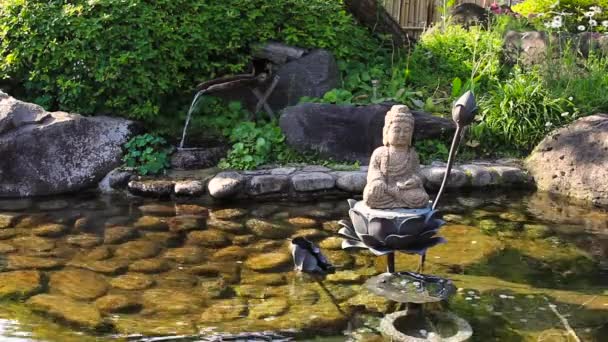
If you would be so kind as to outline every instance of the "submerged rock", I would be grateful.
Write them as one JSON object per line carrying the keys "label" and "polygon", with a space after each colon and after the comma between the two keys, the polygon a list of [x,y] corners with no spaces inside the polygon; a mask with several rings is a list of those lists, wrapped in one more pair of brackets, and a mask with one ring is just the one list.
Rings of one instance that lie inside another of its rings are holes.
{"label": "submerged rock", "polygon": [[161,250],[161,248],[158,243],[152,241],[142,240],[136,240],[134,241],[130,241],[120,245],[115,251],[115,256],[119,258],[123,258],[133,260],[139,259],[143,259],[153,257],[159,254]]}
{"label": "submerged rock", "polygon": [[144,307],[150,309],[154,312],[179,314],[192,313],[200,310],[205,304],[205,302],[203,298],[187,292],[173,289],[151,289],[145,291],[142,296]]}
{"label": "submerged rock", "polygon": [[249,316],[256,319],[262,319],[270,317],[274,317],[279,316],[284,314],[288,311],[289,307],[289,303],[285,299],[281,298],[268,298],[270,299],[256,300],[254,299],[249,301]]}
{"label": "submerged rock", "polygon": [[22,236],[13,239],[12,244],[19,249],[29,251],[40,252],[44,252],[52,250],[56,246],[55,241],[45,238],[34,236]]}
{"label": "submerged rock", "polygon": [[68,237],[66,241],[70,244],[85,248],[90,248],[101,244],[103,241],[101,237],[96,235],[90,234],[80,234],[74,235]]}
{"label": "submerged rock", "polygon": [[15,271],[9,272],[0,273],[0,299],[8,298],[17,299],[26,298],[41,291],[42,291],[42,278],[40,272],[36,271]]}
{"label": "submerged rock", "polygon": [[210,303],[210,307],[202,313],[199,319],[200,323],[216,323],[235,320],[240,318],[247,317],[247,302],[241,298],[236,298],[232,299],[214,301]]}
{"label": "submerged rock", "polygon": [[168,270],[170,267],[166,260],[157,258],[155,259],[143,259],[135,261],[129,265],[129,270],[133,272],[150,273],[160,273]]}
{"label": "submerged rock", "polygon": [[57,237],[62,235],[68,232],[69,228],[65,225],[59,224],[44,224],[46,225],[39,226],[31,230],[34,235],[45,237]]}
{"label": "submerged rock", "polygon": [[246,249],[242,247],[238,246],[230,246],[219,250],[213,254],[212,259],[219,261],[236,261],[243,260],[247,257],[248,253]]}
{"label": "submerged rock", "polygon": [[137,231],[131,227],[121,226],[110,227],[105,229],[104,234],[104,244],[116,244],[125,242],[137,236]]}
{"label": "submerged rock", "polygon": [[134,224],[135,228],[143,230],[162,231],[168,230],[169,227],[165,220],[158,217],[152,216],[141,216]]}
{"label": "submerged rock", "polygon": [[111,294],[98,298],[95,302],[95,307],[100,311],[106,313],[115,313],[119,312],[132,311],[138,309],[141,305],[134,300],[128,297],[123,295]]}
{"label": "submerged rock", "polygon": [[173,216],[176,214],[176,210],[175,206],[171,205],[157,204],[146,204],[137,208],[145,215],[160,216]]}
{"label": "submerged rock", "polygon": [[70,323],[78,325],[86,328],[97,329],[103,328],[106,324],[103,320],[97,308],[89,304],[76,301],[66,296],[58,295],[40,294],[31,298],[26,302],[36,311],[40,311]]}
{"label": "submerged rock", "polygon": [[164,254],[163,257],[174,261],[181,264],[195,264],[200,262],[204,259],[204,255],[202,249],[198,247],[194,246],[186,246],[184,247],[168,249]]}
{"label": "submerged rock", "polygon": [[124,290],[141,290],[146,289],[154,285],[154,281],[153,278],[145,274],[137,273],[128,273],[121,276],[115,278],[110,281],[112,287]]}
{"label": "submerged rock", "polygon": [[193,231],[188,234],[187,243],[208,247],[223,247],[231,244],[226,233],[218,230],[207,230],[205,231]]}
{"label": "submerged rock", "polygon": [[113,275],[122,273],[126,271],[128,267],[129,263],[127,260],[121,259],[114,259],[98,260],[73,260],[67,263],[68,266],[71,266],[86,269],[98,273],[109,275]]}
{"label": "submerged rock", "polygon": [[291,256],[285,253],[267,253],[265,254],[261,254],[249,257],[245,262],[245,266],[253,270],[258,271],[270,271],[282,268],[292,263]]}
{"label": "submerged rock", "polygon": [[317,226],[317,221],[313,219],[305,217],[292,217],[294,218],[290,218],[287,220],[290,224],[295,226],[299,228],[309,228]]}
{"label": "submerged rock", "polygon": [[335,237],[328,237],[320,242],[318,246],[322,249],[336,250],[340,250],[342,245],[343,238]]}
{"label": "submerged rock", "polygon": [[22,216],[18,214],[0,214],[0,229],[9,228],[13,227],[17,222],[17,220]]}
{"label": "submerged rock", "polygon": [[17,255],[9,255],[7,258],[7,269],[11,270],[32,269],[38,269],[43,270],[59,268],[65,264],[65,262],[63,259],[53,258],[48,258]]}
{"label": "submerged rock", "polygon": [[256,235],[263,238],[274,239],[283,239],[289,237],[293,232],[295,228],[285,225],[275,224],[271,222],[258,219],[251,219],[246,222],[247,228]]}
{"label": "submerged rock", "polygon": [[109,287],[105,277],[91,271],[80,269],[65,269],[63,270],[54,272],[50,275],[49,286],[51,290],[60,293],[78,300],[88,300],[95,299],[107,293]]}
{"label": "submerged rock", "polygon": [[229,209],[213,210],[211,213],[211,217],[215,219],[223,220],[227,220],[239,218],[245,216],[248,212],[244,209],[238,208],[231,208],[233,209]]}
{"label": "submerged rock", "polygon": [[175,232],[182,232],[196,230],[201,230],[205,228],[205,218],[201,216],[189,215],[182,215],[184,216],[179,216],[172,218],[167,221],[170,231]]}
{"label": "submerged rock", "polygon": [[245,226],[241,223],[232,221],[222,220],[211,218],[207,223],[207,227],[211,229],[215,229],[220,230],[231,233],[238,234],[245,232]]}
{"label": "submerged rock", "polygon": [[335,283],[347,284],[354,283],[361,283],[365,280],[365,276],[354,271],[341,271],[333,274],[329,274],[326,279],[328,282]]}

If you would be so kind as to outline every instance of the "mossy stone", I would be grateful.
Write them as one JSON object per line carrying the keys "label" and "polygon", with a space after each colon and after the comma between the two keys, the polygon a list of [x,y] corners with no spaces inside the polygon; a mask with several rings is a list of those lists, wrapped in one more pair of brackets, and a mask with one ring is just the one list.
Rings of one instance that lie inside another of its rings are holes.
{"label": "mossy stone", "polygon": [[4,243],[0,242],[0,254],[8,254],[16,251],[17,249],[13,246],[7,243]]}
{"label": "mossy stone", "polygon": [[115,288],[125,290],[141,290],[149,288],[154,285],[155,281],[148,275],[140,273],[128,273],[115,278],[110,281],[110,285]]}
{"label": "mossy stone", "polygon": [[327,221],[323,222],[322,226],[324,230],[325,230],[332,233],[338,233],[338,232],[342,227],[339,223],[339,221],[333,220],[331,221]]}
{"label": "mossy stone", "polygon": [[62,266],[65,264],[65,260],[56,258],[24,256],[20,255],[9,255],[7,258],[7,269],[11,270],[32,269],[38,269],[43,270],[54,269]]}
{"label": "mossy stone", "polygon": [[232,240],[233,244],[240,246],[243,246],[251,244],[256,241],[257,237],[255,235],[249,234],[245,234],[247,235],[238,235],[234,236]]}
{"label": "mossy stone", "polygon": [[205,217],[209,217],[209,209],[205,207],[199,205],[189,204],[177,204],[175,207],[177,216],[178,215],[197,215]]}
{"label": "mossy stone", "polygon": [[523,228],[524,232],[524,235],[529,238],[536,239],[541,239],[549,236],[552,234],[552,230],[547,225],[541,224],[524,224]]}
{"label": "mossy stone", "polygon": [[166,231],[169,227],[165,220],[158,217],[152,216],[142,216],[132,225],[137,229],[141,230],[162,231]]}
{"label": "mossy stone", "polygon": [[94,272],[87,270],[73,268],[75,269],[64,269],[50,274],[49,287],[51,291],[60,293],[78,300],[90,300],[95,299],[107,293],[109,286],[106,278]]}
{"label": "mossy stone", "polygon": [[519,212],[507,211],[509,212],[504,212],[500,214],[499,215],[500,218],[504,220],[515,222],[524,222],[528,221],[528,219],[525,214]]}
{"label": "mossy stone", "polygon": [[242,217],[246,215],[247,214],[247,210],[239,208],[231,208],[229,209],[213,210],[211,213],[211,217],[222,220],[228,220]]}
{"label": "mossy stone", "polygon": [[326,278],[327,281],[333,283],[348,284],[357,283],[361,283],[365,280],[365,276],[355,271],[347,270],[346,271],[342,271],[331,274],[329,274]]}
{"label": "mossy stone", "polygon": [[99,246],[89,251],[81,257],[83,261],[84,260],[91,261],[95,261],[104,260],[109,258],[112,257],[112,253],[111,249],[106,246]]}
{"label": "mossy stone", "polygon": [[28,251],[41,252],[49,251],[53,249],[56,245],[55,241],[51,239],[34,236],[20,236],[22,237],[17,237],[12,240],[12,244],[19,249]]}
{"label": "mossy stone", "polygon": [[354,265],[355,261],[353,256],[347,252],[340,250],[331,250],[323,252],[331,264],[338,268],[350,268]]}
{"label": "mossy stone", "polygon": [[285,253],[268,253],[256,255],[250,257],[246,260],[245,265],[249,268],[256,271],[271,271],[283,268],[291,264],[291,256]]}
{"label": "mossy stone", "polygon": [[154,276],[158,287],[173,288],[191,288],[196,286],[199,281],[197,277],[190,273],[185,270],[176,269]]}
{"label": "mossy stone", "polygon": [[28,270],[24,271],[16,271],[0,273],[0,299],[5,298],[17,299],[26,298],[41,291],[42,289],[42,280],[40,272],[32,270]]}
{"label": "mossy stone", "polygon": [[197,245],[208,247],[213,247],[217,248],[226,246],[231,244],[226,233],[218,230],[206,230],[204,231],[193,231],[189,233],[188,232],[187,243]]}
{"label": "mossy stone", "polygon": [[244,270],[241,276],[241,284],[246,285],[265,285],[274,286],[285,285],[287,284],[287,280],[284,274],[276,273],[262,273]]}
{"label": "mossy stone", "polygon": [[127,260],[121,259],[111,258],[113,259],[99,260],[73,260],[68,262],[66,266],[71,266],[86,269],[94,272],[103,274],[108,275],[114,275],[124,273],[128,269],[129,263]]}
{"label": "mossy stone", "polygon": [[123,226],[114,226],[105,229],[104,234],[104,244],[117,244],[122,243],[137,237],[137,231],[131,227]]}
{"label": "mossy stone", "polygon": [[23,216],[19,214],[7,213],[2,213],[4,214],[0,214],[0,229],[10,228],[14,226],[17,222],[17,220]]}
{"label": "mossy stone", "polygon": [[3,228],[5,229],[0,229],[0,240],[4,240],[12,238],[16,236],[17,235],[17,231],[16,229],[8,228]]}
{"label": "mossy stone", "polygon": [[214,218],[207,221],[207,227],[210,229],[215,229],[231,233],[238,234],[245,232],[245,227],[243,223],[238,222],[216,219]]}
{"label": "mossy stone", "polygon": [[169,230],[173,232],[185,232],[195,230],[200,230],[205,229],[206,225],[205,218],[201,216],[189,215],[182,215],[184,216],[179,216],[171,218],[166,221],[169,226]]}
{"label": "mossy stone", "polygon": [[327,250],[341,250],[342,243],[344,239],[339,237],[332,237],[334,236],[326,238],[319,243],[319,247],[322,249]]}
{"label": "mossy stone", "polygon": [[133,240],[120,245],[115,251],[115,256],[119,258],[123,258],[131,260],[143,259],[153,257],[159,254],[161,250],[161,248],[158,243],[152,241],[144,240]]}
{"label": "mossy stone", "polygon": [[95,302],[95,307],[101,312],[106,313],[110,313],[129,312],[137,309],[142,306],[133,299],[128,297],[124,295],[116,294],[111,294],[98,298]]}
{"label": "mossy stone", "polygon": [[238,261],[246,259],[248,253],[246,249],[242,247],[238,246],[229,246],[215,252],[212,257],[213,260],[222,261]]}
{"label": "mossy stone", "polygon": [[186,246],[184,247],[167,249],[163,256],[163,257],[174,261],[181,264],[195,264],[200,262],[204,259],[204,255],[202,249],[198,247],[194,246]]}
{"label": "mossy stone", "polygon": [[162,216],[173,216],[176,214],[176,210],[175,206],[171,205],[155,204],[147,204],[145,205],[139,206],[139,210],[145,215]]}
{"label": "mossy stone", "polygon": [[256,319],[264,319],[264,318],[280,316],[286,313],[289,308],[289,304],[286,299],[282,298],[267,298],[269,299],[255,300],[249,300],[249,316]]}
{"label": "mossy stone", "polygon": [[129,265],[129,271],[135,272],[148,273],[160,273],[168,270],[170,267],[167,261],[159,258],[153,259],[143,259],[135,261]]}
{"label": "mossy stone", "polygon": [[292,235],[294,231],[294,228],[286,225],[275,224],[269,221],[258,219],[249,219],[246,223],[246,227],[253,233],[258,236],[263,238],[274,239],[283,239],[288,237]]}
{"label": "mossy stone", "polygon": [[328,236],[328,235],[325,231],[317,229],[311,228],[307,228],[309,229],[300,229],[295,232],[292,236],[291,238],[293,238],[302,237],[307,239],[314,240]]}
{"label": "mossy stone", "polygon": [[89,248],[94,247],[100,245],[103,241],[102,237],[92,234],[79,234],[77,235],[72,235],[68,237],[66,241],[70,244],[78,246],[84,248]]}
{"label": "mossy stone", "polygon": [[174,289],[157,288],[147,290],[142,294],[142,298],[144,307],[153,310],[153,312],[180,314],[191,313],[199,311],[205,304],[204,298],[196,295],[190,292]]}
{"label": "mossy stone", "polygon": [[314,219],[306,217],[294,217],[288,219],[287,222],[292,225],[299,228],[311,228],[317,226],[318,222]]}
{"label": "mossy stone", "polygon": [[222,278],[218,278],[214,279],[210,279],[201,281],[198,287],[200,290],[200,294],[206,298],[210,299],[214,299],[228,297],[232,292],[231,288],[226,281]]}
{"label": "mossy stone", "polygon": [[199,319],[199,323],[216,323],[230,321],[245,317],[247,317],[247,302],[243,299],[239,298],[230,299],[213,301],[210,305],[201,315]]}
{"label": "mossy stone", "polygon": [[52,316],[56,317],[64,321],[87,328],[94,329],[100,329],[106,325],[101,316],[98,309],[94,306],[87,303],[76,301],[68,297],[61,295],[40,294],[30,298],[27,302],[35,311],[40,311]]}
{"label": "mossy stone", "polygon": [[495,234],[500,230],[496,221],[489,219],[483,219],[478,222],[478,225],[482,232],[486,234],[491,235]]}
{"label": "mossy stone", "polygon": [[178,320],[173,314],[158,314],[154,315],[148,315],[143,319],[137,315],[121,315],[112,320],[117,331],[122,334],[129,335],[160,336],[181,336],[179,335],[193,336],[199,333],[198,329],[195,326],[193,320],[188,317],[180,317]]}

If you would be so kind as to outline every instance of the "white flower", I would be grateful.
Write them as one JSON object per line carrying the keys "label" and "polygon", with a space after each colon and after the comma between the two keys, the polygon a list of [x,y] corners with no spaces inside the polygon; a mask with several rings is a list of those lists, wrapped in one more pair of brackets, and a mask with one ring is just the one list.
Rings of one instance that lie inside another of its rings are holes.
{"label": "white flower", "polygon": [[553,23],[551,22],[545,22],[544,25],[546,28],[551,28],[553,27]]}
{"label": "white flower", "polygon": [[585,17],[589,17],[589,18],[593,17],[596,13],[592,11],[587,11],[589,12],[585,12],[584,15]]}
{"label": "white flower", "polygon": [[556,28],[556,29],[561,27],[562,26],[561,23],[553,21],[554,22],[551,22],[549,26],[552,28]]}
{"label": "white flower", "polygon": [[569,101],[573,101],[573,97],[571,96],[569,97],[568,98]]}
{"label": "white flower", "polygon": [[602,20],[602,26],[606,27],[607,29],[608,27],[608,20],[604,20],[603,22]]}
{"label": "white flower", "polygon": [[598,25],[597,21],[593,19],[590,19],[589,21],[589,25],[593,27]]}
{"label": "white flower", "polygon": [[563,112],[565,113],[561,113],[562,118],[563,117],[567,117],[569,114],[569,112]]}
{"label": "white flower", "polygon": [[559,23],[561,26],[563,19],[561,16],[556,16],[553,18],[553,22],[555,23]]}
{"label": "white flower", "polygon": [[588,9],[591,11],[595,13],[602,13],[602,10],[600,6],[592,6]]}
{"label": "white flower", "polygon": [[577,27],[579,31],[585,31],[585,29],[586,29],[584,25],[580,25]]}
{"label": "white flower", "polygon": [[552,121],[551,123],[550,121],[546,123],[545,126],[546,127],[552,127],[553,123],[552,125]]}

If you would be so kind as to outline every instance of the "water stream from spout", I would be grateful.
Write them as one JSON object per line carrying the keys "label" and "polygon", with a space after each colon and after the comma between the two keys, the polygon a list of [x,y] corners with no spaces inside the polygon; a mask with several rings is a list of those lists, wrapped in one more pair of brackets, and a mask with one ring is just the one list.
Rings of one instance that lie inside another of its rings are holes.
{"label": "water stream from spout", "polygon": [[201,90],[195,95],[190,107],[188,111],[186,121],[183,129],[182,138],[179,147],[180,149],[183,148],[185,141],[187,133],[187,129],[191,118],[192,113],[199,98],[201,96],[207,91],[205,90]]}

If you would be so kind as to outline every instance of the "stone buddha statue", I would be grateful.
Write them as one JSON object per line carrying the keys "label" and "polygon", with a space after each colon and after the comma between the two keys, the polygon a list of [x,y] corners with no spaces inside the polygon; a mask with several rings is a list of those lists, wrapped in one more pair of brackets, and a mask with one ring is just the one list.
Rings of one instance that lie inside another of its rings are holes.
{"label": "stone buddha statue", "polygon": [[367,184],[364,190],[363,201],[369,207],[373,209],[381,209],[404,208],[413,209],[424,208],[428,205],[429,197],[418,174],[420,169],[419,158],[413,147],[411,146],[415,120],[408,107],[404,105],[394,105],[386,115],[383,131],[383,146],[377,148],[372,154],[367,177]]}

